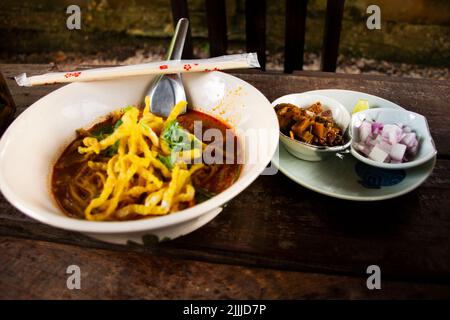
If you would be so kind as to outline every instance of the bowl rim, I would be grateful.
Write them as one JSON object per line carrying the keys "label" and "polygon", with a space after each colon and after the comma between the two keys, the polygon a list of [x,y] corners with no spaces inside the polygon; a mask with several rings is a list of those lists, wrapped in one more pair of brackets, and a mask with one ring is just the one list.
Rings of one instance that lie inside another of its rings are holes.
{"label": "bowl rim", "polygon": [[353,131],[354,123],[357,119],[355,115],[364,113],[368,113],[370,114],[379,112],[404,113],[412,114],[419,118],[423,120],[426,126],[426,130],[427,134],[423,139],[429,140],[433,148],[433,150],[427,154],[420,158],[415,160],[397,164],[380,162],[375,161],[364,156],[354,148],[353,143],[350,146],[350,153],[356,158],[360,161],[372,166],[385,169],[406,169],[418,166],[428,161],[432,158],[437,154],[437,150],[429,128],[429,125],[426,117],[418,113],[404,109],[380,108],[369,108],[369,109],[358,112],[353,115],[351,121],[349,129],[349,134],[353,136]]}
{"label": "bowl rim", "polygon": [[[162,216],[146,219],[123,221],[91,221],[73,218],[66,216],[59,207],[62,215],[59,215],[44,209],[39,209],[23,200],[7,183],[2,171],[0,169],[0,190],[9,203],[22,212],[32,218],[45,224],[67,230],[89,233],[107,234],[137,232],[154,230],[180,224],[187,221],[194,219],[215,209],[222,206],[244,190],[259,176],[273,157],[277,149],[278,141],[278,136],[273,134],[271,144],[272,148],[263,159],[258,160],[247,174],[221,193],[201,203],[186,209]],[[42,97],[27,108],[18,116],[13,121],[4,133],[0,141],[0,166],[4,160],[2,156],[14,126],[21,121],[32,110],[38,107],[41,100],[54,95],[64,94],[64,90],[68,90],[67,87],[79,85],[76,83],[71,83],[57,89]],[[266,98],[263,93],[251,84],[235,76],[219,71],[211,71],[219,74],[224,77],[228,77],[244,86],[249,86],[254,89],[257,94],[270,105],[270,101]],[[273,124],[279,129],[278,121],[274,109],[270,108],[273,118]],[[51,197],[50,190],[48,195]]]}
{"label": "bowl rim", "polygon": [[[339,106],[339,108],[345,111],[350,117],[350,121],[348,126],[343,135],[349,135],[349,140],[344,144],[340,146],[335,146],[331,147],[325,146],[318,146],[297,140],[298,139],[293,139],[285,134],[280,130],[279,131],[280,136],[293,142],[304,148],[315,151],[322,152],[338,152],[346,149],[351,146],[352,141],[352,137],[349,132],[351,121],[351,115],[345,107],[340,102],[333,98],[318,94],[311,94],[307,92],[303,92],[299,93],[292,93],[285,95],[279,97],[274,100],[271,104],[273,108],[280,103],[279,100],[291,96],[301,96],[316,97],[319,99],[323,99],[328,100]],[[301,107],[294,104],[297,108],[302,109]],[[280,140],[284,143],[286,141]]]}
{"label": "bowl rim", "polygon": [[[289,141],[292,141],[300,145],[304,148],[305,148],[316,151],[323,152],[334,152],[341,151],[346,149],[350,146],[352,142],[352,138],[350,137],[348,141],[344,144],[340,146],[326,147],[328,146],[318,146],[306,143],[292,138],[284,134],[283,132],[279,131],[280,136],[281,136],[285,139],[289,139]],[[348,132],[348,130],[345,131]]]}

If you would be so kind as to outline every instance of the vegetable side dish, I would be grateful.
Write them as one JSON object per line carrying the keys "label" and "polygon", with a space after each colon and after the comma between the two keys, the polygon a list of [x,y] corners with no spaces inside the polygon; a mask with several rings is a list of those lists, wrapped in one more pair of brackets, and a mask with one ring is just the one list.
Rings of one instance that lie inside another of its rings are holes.
{"label": "vegetable side dish", "polygon": [[331,110],[324,110],[320,102],[316,102],[315,104],[303,109],[288,103],[282,103],[275,106],[275,110],[277,115],[280,127],[280,131],[291,138],[310,144],[317,146],[327,146],[329,147],[343,145],[344,142],[342,129],[336,125],[333,119]]}
{"label": "vegetable side dish", "polygon": [[415,132],[414,133],[410,127],[399,124],[383,124],[379,122],[364,120],[361,124],[358,131],[360,141],[354,144],[355,149],[365,156],[375,161],[396,164],[409,161],[416,155],[419,147],[419,142]]}
{"label": "vegetable side dish", "polygon": [[[239,175],[241,166],[238,162],[205,164],[202,157],[204,150],[209,146],[192,133],[194,122],[201,121],[203,130],[218,129],[226,139],[226,130],[230,128],[224,123],[206,114],[192,110],[183,115],[179,115],[186,105],[185,100],[176,105],[166,120],[149,112],[149,100],[147,96],[145,108],[141,110],[133,106],[114,112],[104,121],[97,124],[89,130],[78,130],[78,136],[65,150],[54,166],[52,177],[52,192],[58,203],[67,215],[78,218],[97,221],[110,220],[127,220],[158,215],[164,215],[193,206],[223,191],[235,182]],[[238,147],[237,136],[232,136],[235,141],[234,146]]]}

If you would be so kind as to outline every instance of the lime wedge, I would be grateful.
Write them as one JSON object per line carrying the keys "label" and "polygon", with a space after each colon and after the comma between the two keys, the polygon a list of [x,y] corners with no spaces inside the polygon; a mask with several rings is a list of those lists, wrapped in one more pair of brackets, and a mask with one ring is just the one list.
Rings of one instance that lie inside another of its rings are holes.
{"label": "lime wedge", "polygon": [[352,114],[354,114],[361,111],[369,109],[369,105],[368,100],[364,99],[359,99],[354,108],[352,112]]}

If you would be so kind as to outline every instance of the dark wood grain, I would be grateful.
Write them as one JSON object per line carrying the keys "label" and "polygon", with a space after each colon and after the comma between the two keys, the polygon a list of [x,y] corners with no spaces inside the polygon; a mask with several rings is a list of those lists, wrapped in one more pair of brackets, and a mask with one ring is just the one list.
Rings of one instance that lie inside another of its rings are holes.
{"label": "dark wood grain", "polygon": [[321,71],[333,72],[336,70],[336,66],[337,62],[342,22],[344,7],[345,0],[327,0],[326,18],[325,23],[325,28],[322,48],[321,63]]}
{"label": "dark wood grain", "polygon": [[[187,0],[171,0],[172,14],[174,26],[175,27],[179,19],[184,18],[189,19],[189,12],[188,7]],[[189,25],[182,56],[183,58],[188,59],[193,58],[193,51],[191,31],[191,27]]]}
{"label": "dark wood grain", "polygon": [[227,50],[227,24],[226,15],[225,0],[205,0],[207,20],[208,30],[208,35],[210,46],[210,55],[214,57],[215,56],[225,55]]}
{"label": "dark wood grain", "polygon": [[286,18],[285,31],[285,49],[284,72],[291,73],[295,70],[303,70],[303,59],[305,40],[307,5],[308,0],[286,0],[286,10],[285,14]]}
{"label": "dark wood grain", "polygon": [[33,221],[13,209],[4,200],[0,202],[0,235],[17,236],[91,247],[148,252],[159,255],[182,258],[193,258],[205,261],[282,269],[358,275],[362,275],[368,265],[375,264],[382,266],[384,275],[389,278],[450,283],[450,218],[448,214],[450,191],[448,187],[450,180],[449,161],[442,160],[427,183],[416,191],[395,200],[367,204],[343,201],[326,197],[300,187],[282,175],[260,177],[248,188],[232,201],[218,217],[202,228],[184,237],[149,248],[113,246],[97,242],[75,233],[52,228]]}
{"label": "dark wood grain", "polygon": [[247,52],[257,52],[260,65],[262,70],[265,70],[266,60],[266,0],[245,0],[245,7],[246,29],[246,46]]}
{"label": "dark wood grain", "polygon": [[[384,281],[382,290],[367,290],[365,278],[327,275],[312,273],[294,272],[207,263],[183,259],[173,259],[139,254],[130,252],[112,252],[108,250],[88,249],[40,241],[24,240],[0,236],[0,299],[20,298],[25,299],[205,299],[292,299],[306,298],[373,299],[379,298],[416,299],[450,298],[449,286],[429,284],[413,284],[396,281]],[[66,270],[69,265],[78,265],[81,271],[81,290],[68,290],[66,285],[67,277]]]}
{"label": "dark wood grain", "polygon": [[14,115],[16,111],[16,107],[5,79],[4,78],[2,73],[0,71],[0,135],[4,132],[14,118]]}
{"label": "dark wood grain", "polygon": [[[385,281],[401,282],[394,293],[380,293],[377,297],[441,296],[448,293],[450,282],[450,181],[449,118],[450,84],[445,81],[346,75],[316,72],[297,72],[291,75],[277,73],[235,72],[234,74],[257,87],[271,100],[288,93],[317,89],[334,88],[356,90],[378,95],[393,101],[406,108],[424,114],[428,119],[439,153],[437,164],[431,177],[417,190],[396,199],[368,204],[332,199],[303,188],[281,174],[260,177],[230,203],[218,217],[202,228],[184,237],[150,247],[134,246],[115,246],[99,242],[79,234],[49,227],[26,217],[0,197],[0,237],[4,236],[7,248],[1,250],[0,265],[4,265],[0,280],[10,286],[6,296],[25,296],[25,290],[18,285],[14,286],[8,276],[14,266],[22,271],[32,258],[19,252],[39,252],[41,259],[35,266],[37,275],[58,265],[50,252],[58,252],[62,261],[67,264],[72,252],[77,255],[86,252],[85,261],[89,261],[94,256],[105,257],[92,264],[85,263],[89,270],[114,268],[116,262],[123,271],[127,261],[141,261],[146,268],[176,264],[177,268],[192,268],[190,279],[205,281],[194,268],[212,270],[205,275],[211,279],[213,288],[216,284],[212,273],[226,274],[234,279],[241,273],[253,275],[239,281],[249,289],[222,296],[222,292],[208,295],[204,292],[197,297],[259,297],[251,283],[264,283],[268,286],[276,277],[279,281],[274,291],[261,297],[371,297],[361,289],[358,281],[364,278],[367,266],[373,264],[380,265]],[[6,79],[20,111],[58,86],[26,88],[16,86],[11,79]],[[39,73],[47,72],[53,67],[42,65],[0,65],[0,70],[7,78],[22,72]],[[289,284],[312,276],[311,287],[296,289]],[[148,279],[165,288],[157,279],[166,279],[167,273],[148,275]],[[145,281],[133,273],[127,281],[136,281],[136,289]],[[259,282],[259,276],[252,273],[262,269],[269,282]],[[194,292],[187,290],[174,293],[180,297],[192,297]],[[22,272],[17,281],[34,281]],[[34,249],[27,251],[22,248],[23,237],[30,240],[25,245]],[[117,285],[123,281],[113,277],[107,285]],[[334,281],[342,286],[341,290],[327,286]],[[120,297],[119,291],[111,291],[109,297]],[[93,297],[84,292],[74,298]],[[34,297],[44,293],[39,290],[29,295]],[[180,281],[186,281],[187,274],[180,274]],[[150,293],[141,293],[146,297],[151,297]],[[324,280],[320,282],[318,272]],[[318,286],[326,287],[322,292]],[[51,290],[48,296],[55,295]]]}

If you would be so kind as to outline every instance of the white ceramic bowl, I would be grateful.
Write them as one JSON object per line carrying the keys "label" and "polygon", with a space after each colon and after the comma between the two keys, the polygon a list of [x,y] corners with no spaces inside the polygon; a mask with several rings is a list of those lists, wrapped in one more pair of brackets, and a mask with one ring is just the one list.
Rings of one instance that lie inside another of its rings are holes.
{"label": "white ceramic bowl", "polygon": [[75,83],[62,87],[39,100],[29,107],[15,120],[4,134],[0,142],[0,189],[7,200],[24,213],[37,220],[55,227],[81,232],[102,240],[115,243],[125,243],[130,240],[141,244],[143,236],[148,235],[156,236],[160,239],[177,237],[188,233],[207,223],[221,211],[221,206],[245,189],[263,171],[275,152],[278,142],[278,122],[275,113],[268,100],[255,88],[246,82],[235,77],[221,72],[204,73],[184,74],[183,79],[190,104],[194,109],[203,110],[223,119],[237,129],[238,138],[248,146],[257,143],[255,135],[243,134],[247,129],[271,131],[275,134],[265,135],[266,149],[244,148],[245,159],[253,159],[245,162],[239,179],[228,189],[207,201],[188,209],[164,216],[134,221],[114,222],[100,222],[80,220],[67,217],[57,205],[49,190],[51,168],[65,146],[75,138],[75,130],[82,127],[88,127],[105,114],[130,104],[141,104],[143,96],[152,78],[147,76],[124,78],[118,80],[84,83]]}
{"label": "white ceramic bowl", "polygon": [[289,103],[303,109],[308,107],[317,102],[321,102],[324,110],[331,110],[335,123],[344,131],[347,140],[345,144],[341,146],[331,147],[326,147],[316,146],[292,139],[284,134],[280,131],[279,135],[281,143],[285,146],[287,151],[299,159],[310,161],[321,161],[347,149],[351,143],[351,139],[347,131],[350,123],[351,117],[346,108],[338,101],[328,97],[320,95],[305,93],[296,93],[283,96],[272,102],[272,108],[281,103]]}
{"label": "white ceramic bowl", "polygon": [[352,144],[351,149],[352,155],[362,162],[377,167],[388,169],[405,169],[414,167],[422,164],[428,161],[436,155],[437,151],[429,129],[427,121],[425,117],[419,114],[405,110],[399,110],[388,108],[374,108],[356,113],[352,117],[350,132],[354,143],[359,142],[359,138],[358,129],[364,120],[380,122],[384,124],[402,124],[410,127],[417,135],[419,142],[419,148],[418,152],[412,161],[396,164],[379,162],[369,159],[357,151]]}

